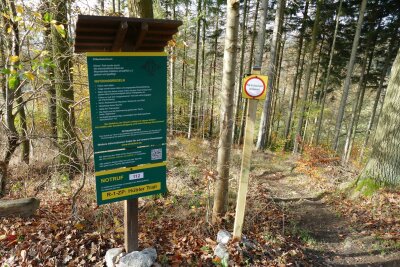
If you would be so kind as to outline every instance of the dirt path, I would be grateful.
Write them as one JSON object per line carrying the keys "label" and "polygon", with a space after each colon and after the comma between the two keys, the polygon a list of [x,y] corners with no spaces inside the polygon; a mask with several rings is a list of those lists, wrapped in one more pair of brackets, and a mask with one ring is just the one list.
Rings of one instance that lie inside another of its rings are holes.
{"label": "dirt path", "polygon": [[331,193],[326,192],[332,185],[325,185],[306,175],[296,172],[295,165],[295,159],[291,158],[283,160],[270,155],[263,157],[270,162],[270,170],[261,170],[256,164],[263,165],[262,161],[256,162],[255,170],[256,174],[254,178],[268,188],[270,195],[286,212],[290,219],[286,226],[286,233],[298,236],[306,243],[306,252],[318,265],[325,266],[400,266],[400,247],[390,247],[384,240],[374,236],[361,225],[353,223],[351,219],[337,211],[328,201]]}

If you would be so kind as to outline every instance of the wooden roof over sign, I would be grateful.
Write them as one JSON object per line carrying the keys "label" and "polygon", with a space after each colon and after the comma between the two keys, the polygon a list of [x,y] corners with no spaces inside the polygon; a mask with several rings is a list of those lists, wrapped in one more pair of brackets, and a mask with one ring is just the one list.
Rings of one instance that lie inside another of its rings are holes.
{"label": "wooden roof over sign", "polygon": [[163,51],[169,40],[171,40],[173,35],[178,32],[178,27],[183,24],[181,21],[173,20],[148,19],[120,17],[99,16],[79,15],[77,21],[75,43],[75,53],[86,52],[113,52],[123,51],[136,52],[158,52]]}

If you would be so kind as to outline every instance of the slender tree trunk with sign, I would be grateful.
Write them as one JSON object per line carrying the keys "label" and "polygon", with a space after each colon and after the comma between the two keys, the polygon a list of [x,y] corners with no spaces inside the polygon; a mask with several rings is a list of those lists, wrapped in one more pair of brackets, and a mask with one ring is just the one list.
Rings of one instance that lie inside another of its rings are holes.
{"label": "slender tree trunk with sign", "polygon": [[[236,207],[234,227],[233,233],[234,239],[241,239],[243,225],[246,205],[246,200],[248,188],[251,158],[253,147],[254,130],[256,115],[258,101],[255,99],[246,99],[248,103],[248,107],[243,149],[238,191],[236,203]],[[263,18],[260,24],[260,34],[258,37],[257,47],[255,61],[255,66],[253,69],[252,74],[260,75],[264,47],[266,16],[268,5],[268,0],[263,0],[262,6],[264,10],[263,14]],[[244,88],[247,93],[247,85],[252,78],[246,81]],[[265,88],[267,82],[263,80],[264,90]],[[260,78],[255,79],[260,81]]]}
{"label": "slender tree trunk with sign", "polygon": [[239,0],[227,2],[227,16],[226,31],[224,49],[224,57],[221,102],[220,123],[220,135],[218,149],[218,155],[217,166],[218,176],[215,186],[213,214],[212,219],[213,223],[217,223],[219,218],[226,210],[229,182],[229,171],[232,137],[233,109],[233,103],[235,76],[238,32],[239,16]]}
{"label": "slender tree trunk with sign", "polygon": [[[252,35],[250,47],[249,60],[247,67],[246,73],[250,73],[252,68],[254,51],[255,42],[257,34],[256,33],[257,21],[259,8],[260,0],[257,0],[254,14],[254,18],[252,28]],[[239,144],[243,143],[244,131],[246,120],[246,115],[247,111],[248,101],[244,101],[243,107],[242,110],[242,114],[240,122],[240,129],[238,138],[237,143]]]}

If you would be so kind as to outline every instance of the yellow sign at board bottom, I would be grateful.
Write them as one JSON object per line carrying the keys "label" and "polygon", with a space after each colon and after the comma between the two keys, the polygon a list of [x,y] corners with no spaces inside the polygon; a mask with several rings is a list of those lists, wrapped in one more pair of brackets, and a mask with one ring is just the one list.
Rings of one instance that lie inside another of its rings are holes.
{"label": "yellow sign at board bottom", "polygon": [[261,100],[266,98],[268,80],[268,76],[260,75],[250,75],[243,78],[242,85],[242,97],[244,98]]}

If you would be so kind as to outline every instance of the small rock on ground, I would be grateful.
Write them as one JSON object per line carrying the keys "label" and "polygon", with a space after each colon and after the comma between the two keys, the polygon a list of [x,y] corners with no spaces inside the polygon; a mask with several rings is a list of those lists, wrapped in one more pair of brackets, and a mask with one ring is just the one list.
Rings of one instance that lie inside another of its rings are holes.
{"label": "small rock on ground", "polygon": [[122,248],[112,248],[107,251],[105,256],[106,264],[107,267],[115,267],[115,263],[117,262],[117,258],[123,253],[124,249]]}
{"label": "small rock on ground", "polygon": [[225,259],[228,260],[229,258],[229,254],[227,250],[227,248],[224,244],[220,243],[219,243],[214,250],[214,255],[221,259]]}
{"label": "small rock on ground", "polygon": [[226,245],[232,237],[231,233],[225,230],[220,230],[217,234],[217,242]]}
{"label": "small rock on ground", "polygon": [[142,251],[134,251],[125,255],[125,256],[121,258],[119,262],[116,266],[119,267],[151,267],[154,263],[157,257],[156,249],[152,248],[147,248]]}

